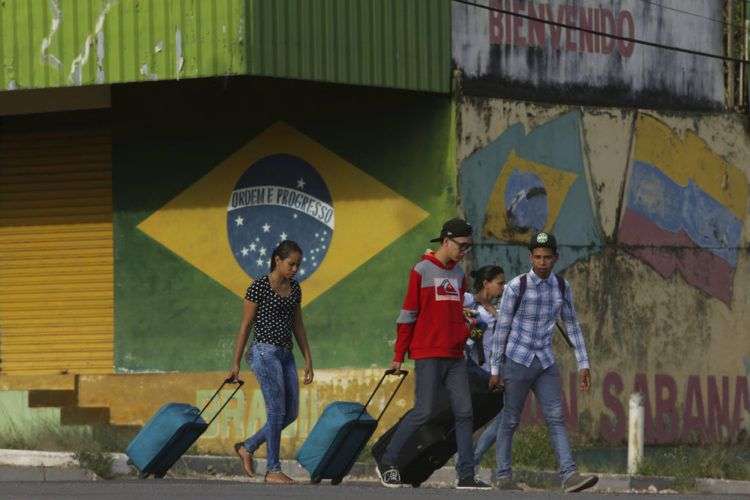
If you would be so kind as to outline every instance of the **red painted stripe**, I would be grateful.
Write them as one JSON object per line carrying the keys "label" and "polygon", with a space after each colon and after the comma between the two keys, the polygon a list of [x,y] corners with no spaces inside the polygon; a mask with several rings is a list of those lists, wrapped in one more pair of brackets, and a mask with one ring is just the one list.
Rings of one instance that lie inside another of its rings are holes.
{"label": "red painted stripe", "polygon": [[673,233],[661,228],[647,218],[629,209],[626,209],[618,235],[619,242],[627,252],[645,262],[665,278],[672,276],[675,272],[679,272],[689,284],[726,303],[731,304],[734,268],[723,259],[708,251],[697,246],[684,231]]}

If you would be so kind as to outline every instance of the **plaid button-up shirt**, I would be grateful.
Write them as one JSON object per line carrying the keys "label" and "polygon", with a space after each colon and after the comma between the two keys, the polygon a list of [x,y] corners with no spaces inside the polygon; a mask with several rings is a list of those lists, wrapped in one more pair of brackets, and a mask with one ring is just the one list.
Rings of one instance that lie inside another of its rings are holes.
{"label": "plaid button-up shirt", "polygon": [[552,274],[548,279],[541,279],[532,270],[527,273],[527,287],[517,312],[513,317],[513,311],[520,289],[520,276],[513,279],[505,288],[498,313],[492,356],[490,360],[491,374],[499,375],[503,352],[509,359],[529,367],[536,356],[544,369],[551,366],[555,361],[552,345],[556,319],[561,317],[575,349],[575,354],[579,369],[590,368],[585,343],[573,304],[571,288],[566,282],[565,297],[561,296],[556,275]]}

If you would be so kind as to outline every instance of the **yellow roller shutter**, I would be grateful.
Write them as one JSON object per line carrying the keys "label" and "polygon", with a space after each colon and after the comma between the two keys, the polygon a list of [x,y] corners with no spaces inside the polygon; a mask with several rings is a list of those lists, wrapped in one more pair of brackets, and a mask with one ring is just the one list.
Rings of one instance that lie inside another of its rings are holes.
{"label": "yellow roller shutter", "polygon": [[113,371],[113,271],[111,137],[108,131],[0,132],[0,374],[43,373],[105,373]]}

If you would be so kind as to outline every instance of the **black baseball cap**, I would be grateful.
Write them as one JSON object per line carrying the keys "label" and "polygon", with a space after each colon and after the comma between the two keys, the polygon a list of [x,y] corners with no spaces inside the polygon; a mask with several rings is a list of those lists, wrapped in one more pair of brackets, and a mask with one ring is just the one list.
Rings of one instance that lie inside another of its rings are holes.
{"label": "black baseball cap", "polygon": [[463,237],[472,237],[472,226],[464,220],[460,218],[454,218],[447,221],[443,224],[440,236],[429,241],[434,242],[441,242],[444,238]]}
{"label": "black baseball cap", "polygon": [[549,248],[557,252],[557,245],[556,238],[552,234],[544,232],[540,232],[533,235],[530,240],[529,245],[529,250],[532,251],[536,248]]}

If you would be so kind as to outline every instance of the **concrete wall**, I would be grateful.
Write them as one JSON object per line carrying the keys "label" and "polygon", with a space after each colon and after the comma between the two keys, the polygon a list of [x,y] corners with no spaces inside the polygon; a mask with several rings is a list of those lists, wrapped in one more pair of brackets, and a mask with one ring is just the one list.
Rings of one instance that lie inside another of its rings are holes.
{"label": "concrete wall", "polygon": [[[188,402],[202,408],[218,388],[226,374],[222,372],[184,374],[141,374],[90,376],[80,376],[78,402],[85,407],[106,407],[110,409],[111,424],[123,426],[142,425],[164,404],[170,401]],[[293,457],[327,404],[337,400],[365,401],[383,371],[371,370],[319,370],[313,385],[301,386],[298,419],[282,433],[282,457]],[[232,444],[245,439],[262,428],[266,419],[262,393],[254,377],[249,373],[243,376],[246,383],[197,443],[199,450],[215,453],[230,453]],[[410,407],[413,390],[411,383],[404,383],[386,414],[378,433],[384,432]],[[395,389],[395,381],[391,379],[386,382],[373,400],[370,412],[376,416]],[[232,393],[234,387],[227,386],[205,411],[207,422],[221,405]],[[128,393],[128,398],[117,397],[118,393]]]}
{"label": "concrete wall", "polygon": [[[723,61],[667,49],[673,47],[707,53],[720,56],[724,54],[722,23],[707,20],[723,19],[723,3],[698,0],[667,0],[657,3],[638,0],[480,0],[481,8],[453,1],[453,61],[464,74],[463,89],[474,95],[500,96],[544,101],[683,109],[721,109],[724,105]],[[630,41],[634,39],[660,44],[665,47],[654,47]],[[548,23],[559,23],[579,29],[570,29]]]}
{"label": "concrete wall", "polygon": [[[468,219],[480,230],[473,265],[499,263],[514,275],[528,269],[528,251],[522,246],[532,230],[553,230],[561,244],[559,270],[571,282],[592,362],[594,385],[592,395],[577,398],[581,430],[617,442],[624,438],[628,395],[637,388],[647,393],[647,441],[735,438],[741,428],[748,428],[750,352],[750,331],[747,327],[750,299],[746,284],[750,273],[748,254],[748,181],[750,146],[742,115],[669,115],[652,112],[537,105],[500,100],[465,98],[459,107],[457,158],[459,165],[460,203]],[[565,372],[576,370],[573,356],[561,344],[557,346]]]}
{"label": "concrete wall", "polygon": [[267,273],[271,251],[284,236],[299,242],[306,256],[300,274],[304,315],[317,368],[384,366],[391,360],[396,318],[404,294],[408,273],[444,220],[455,213],[455,174],[453,170],[452,109],[449,97],[268,79],[234,78],[112,88],[113,172],[115,243],[115,362],[117,371],[170,371],[193,372],[228,369],[242,310],[242,300],[250,281]]}
{"label": "concrete wall", "polygon": [[[317,270],[303,281],[304,311],[318,374],[316,383],[303,389],[300,419],[284,436],[284,456],[296,450],[326,404],[334,400],[365,400],[379,370],[391,360],[396,310],[400,308],[407,272],[447,217],[461,210],[478,230],[470,267],[497,261],[511,276],[529,268],[524,243],[532,229],[555,231],[562,245],[559,269],[572,285],[592,360],[594,387],[590,394],[577,393],[573,358],[558,338],[556,346],[563,373],[566,412],[569,428],[616,443],[624,439],[628,394],[636,389],[647,392],[648,442],[733,439],[748,428],[750,352],[748,276],[748,171],[750,147],[741,117],[733,115],[670,115],[653,112],[550,106],[490,99],[461,98],[456,109],[446,97],[267,80],[230,79],[113,87],[111,111],[115,256],[115,350],[117,375],[78,375],[64,387],[33,377],[0,384],[9,393],[3,407],[23,417],[25,391],[61,391],[63,403],[46,393],[52,408],[70,404],[69,414],[106,416],[114,426],[142,425],[164,402],[203,403],[228,368],[245,288],[256,270],[243,265],[243,248],[253,251],[233,230],[260,222],[231,204],[232,193],[261,186],[322,182],[314,197],[334,208],[333,236],[320,252]],[[231,443],[258,429],[264,418],[262,399],[252,376],[246,373],[247,386],[198,445],[202,450],[229,451]],[[305,165],[285,164],[282,172],[294,171],[291,179],[260,181],[246,177],[265,157],[282,154],[300,159]],[[409,379],[380,428],[386,430],[412,402],[413,378]],[[274,225],[299,212],[279,198],[268,214]],[[541,421],[531,400],[524,421]]]}

